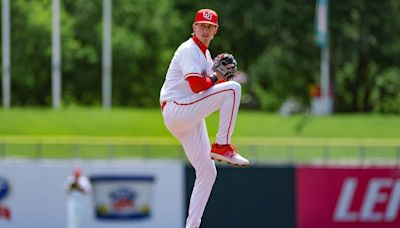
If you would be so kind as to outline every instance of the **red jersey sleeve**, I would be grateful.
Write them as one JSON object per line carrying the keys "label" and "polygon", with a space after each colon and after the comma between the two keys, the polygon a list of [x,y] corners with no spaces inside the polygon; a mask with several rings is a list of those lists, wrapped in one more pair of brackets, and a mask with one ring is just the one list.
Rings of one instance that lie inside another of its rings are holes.
{"label": "red jersey sleeve", "polygon": [[208,77],[190,76],[188,76],[187,79],[189,83],[191,89],[194,93],[198,93],[200,92],[208,89],[214,84],[212,80]]}

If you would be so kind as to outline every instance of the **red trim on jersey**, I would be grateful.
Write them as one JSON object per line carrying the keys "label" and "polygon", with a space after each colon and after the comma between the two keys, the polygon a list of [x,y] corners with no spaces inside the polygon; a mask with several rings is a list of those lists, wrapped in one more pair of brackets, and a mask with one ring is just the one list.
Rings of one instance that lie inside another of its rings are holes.
{"label": "red trim on jersey", "polygon": [[214,95],[221,93],[221,92],[232,91],[234,96],[233,101],[232,109],[231,114],[230,121],[226,138],[226,144],[229,144],[229,139],[228,141],[229,135],[229,134],[232,124],[233,115],[235,106],[236,98],[236,94],[234,89],[226,89],[208,95],[192,102],[188,103],[179,103],[175,101],[173,102],[177,105],[180,105],[185,106],[194,104],[207,98]]}
{"label": "red trim on jersey", "polygon": [[161,111],[163,111],[163,109],[164,109],[166,105],[166,101],[163,101],[161,105]]}
{"label": "red trim on jersey", "polygon": [[192,37],[193,40],[197,45],[200,49],[205,56],[206,54],[206,50],[207,52],[208,47],[204,44],[194,35]]}
{"label": "red trim on jersey", "polygon": [[188,75],[187,79],[191,88],[191,89],[194,93],[198,93],[205,90],[209,89],[214,84],[211,78],[207,77],[189,76]]}
{"label": "red trim on jersey", "polygon": [[190,77],[194,76],[197,77],[203,77],[201,74],[197,73],[189,73],[184,76],[185,80],[189,79],[187,78]]}

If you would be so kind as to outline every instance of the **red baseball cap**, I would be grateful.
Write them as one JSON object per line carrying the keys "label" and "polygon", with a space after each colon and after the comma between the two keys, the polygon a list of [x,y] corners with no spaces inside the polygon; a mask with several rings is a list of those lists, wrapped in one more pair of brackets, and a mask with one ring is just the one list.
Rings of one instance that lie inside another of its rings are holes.
{"label": "red baseball cap", "polygon": [[210,9],[201,9],[197,11],[194,23],[205,23],[213,25],[218,26],[218,16],[216,12]]}
{"label": "red baseball cap", "polygon": [[82,172],[80,168],[78,166],[76,169],[75,167],[74,174],[75,177],[80,177]]}

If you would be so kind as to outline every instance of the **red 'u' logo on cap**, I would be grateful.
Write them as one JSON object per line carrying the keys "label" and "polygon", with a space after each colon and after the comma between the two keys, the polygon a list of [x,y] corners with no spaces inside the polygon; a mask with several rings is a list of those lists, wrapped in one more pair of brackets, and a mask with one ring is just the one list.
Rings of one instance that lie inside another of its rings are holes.
{"label": "red 'u' logo on cap", "polygon": [[209,12],[205,11],[204,13],[203,11],[203,17],[208,20],[211,21],[212,19],[212,14]]}

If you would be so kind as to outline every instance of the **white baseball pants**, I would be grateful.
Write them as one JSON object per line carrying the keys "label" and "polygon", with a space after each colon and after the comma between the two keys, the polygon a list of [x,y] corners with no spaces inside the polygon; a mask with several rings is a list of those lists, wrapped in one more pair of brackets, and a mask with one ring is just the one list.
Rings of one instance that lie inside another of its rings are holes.
{"label": "white baseball pants", "polygon": [[241,87],[239,83],[232,81],[217,84],[199,94],[195,94],[189,97],[172,101],[167,101],[163,111],[164,122],[169,131],[179,140],[182,145],[188,159],[196,171],[196,178],[191,196],[186,224],[186,228],[195,228],[200,227],[201,219],[217,175],[216,167],[210,156],[211,147],[205,122],[205,118],[215,111],[220,110],[220,119],[218,132],[216,138],[216,143],[221,144],[229,144],[235,125],[241,97]]}
{"label": "white baseball pants", "polygon": [[67,205],[67,223],[68,223],[67,227],[70,228],[82,228],[83,223],[84,205],[84,194],[75,190],[68,194]]}

